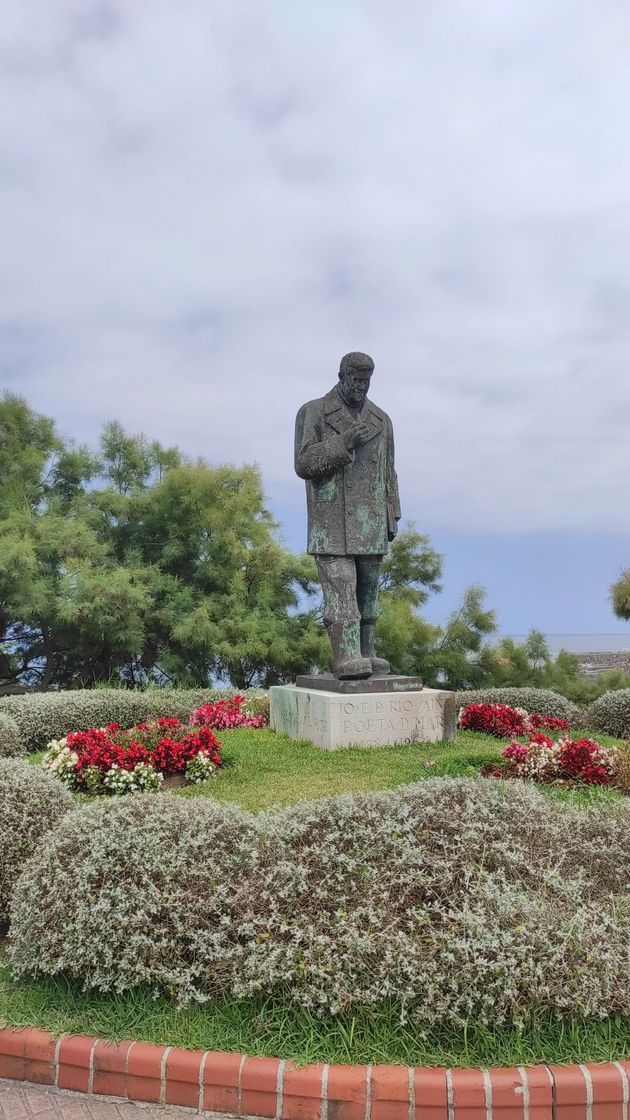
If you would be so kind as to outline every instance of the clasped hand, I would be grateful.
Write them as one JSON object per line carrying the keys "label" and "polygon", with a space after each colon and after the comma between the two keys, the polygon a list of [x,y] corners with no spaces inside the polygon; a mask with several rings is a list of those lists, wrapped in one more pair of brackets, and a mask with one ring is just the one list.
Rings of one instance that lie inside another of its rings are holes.
{"label": "clasped hand", "polygon": [[371,433],[367,424],[362,421],[356,421],[344,432],[344,439],[348,449],[353,449],[363,445],[371,438]]}

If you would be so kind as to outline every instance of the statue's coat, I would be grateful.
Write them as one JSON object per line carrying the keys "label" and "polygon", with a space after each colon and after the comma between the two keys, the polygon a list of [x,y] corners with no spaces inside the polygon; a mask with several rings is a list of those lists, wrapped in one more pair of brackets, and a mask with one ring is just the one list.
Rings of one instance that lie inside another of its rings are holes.
{"label": "statue's coat", "polygon": [[[315,555],[384,555],[389,542],[396,534],[400,511],[397,479],[394,467],[394,448],[392,424],[386,413],[367,399],[358,417],[347,408],[335,387],[322,398],[308,402],[299,411],[296,422],[295,449],[295,471],[306,483],[308,515],[308,552]],[[346,448],[342,435],[358,418],[369,425],[371,437],[365,444],[352,450]]]}

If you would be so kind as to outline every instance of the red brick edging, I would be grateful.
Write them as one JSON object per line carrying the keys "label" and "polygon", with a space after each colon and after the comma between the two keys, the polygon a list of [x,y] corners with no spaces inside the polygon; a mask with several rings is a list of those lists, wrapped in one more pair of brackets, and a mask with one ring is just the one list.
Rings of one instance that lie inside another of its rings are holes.
{"label": "red brick edging", "polygon": [[483,1070],[477,1069],[411,1068],[391,1065],[358,1066],[317,1064],[299,1068],[289,1061],[213,1051],[194,1051],[127,1040],[117,1044],[87,1036],[65,1035],[56,1040],[47,1032],[32,1028],[23,1030],[0,1029],[0,1077],[27,1081],[90,1094],[117,1096],[131,1100],[187,1106],[195,1109],[285,1120],[629,1120],[630,1062],[560,1066],[550,1065]]}

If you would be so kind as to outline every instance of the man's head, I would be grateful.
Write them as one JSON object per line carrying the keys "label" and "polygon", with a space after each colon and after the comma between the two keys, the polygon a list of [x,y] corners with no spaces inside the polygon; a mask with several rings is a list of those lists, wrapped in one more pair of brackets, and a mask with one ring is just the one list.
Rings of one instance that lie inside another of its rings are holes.
{"label": "man's head", "polygon": [[369,355],[358,352],[352,352],[345,355],[341,360],[339,373],[340,391],[345,402],[352,407],[359,408],[364,404],[369,389],[370,381],[375,366]]}

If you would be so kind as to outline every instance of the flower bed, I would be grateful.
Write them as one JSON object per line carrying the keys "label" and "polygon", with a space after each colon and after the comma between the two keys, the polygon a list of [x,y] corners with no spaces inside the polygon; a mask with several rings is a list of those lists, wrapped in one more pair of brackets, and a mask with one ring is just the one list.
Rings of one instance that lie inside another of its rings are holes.
{"label": "flower bed", "polygon": [[546,716],[535,712],[530,714],[524,709],[516,709],[504,704],[480,703],[473,703],[459,710],[458,725],[462,730],[477,731],[500,738],[511,736],[516,737],[533,734],[541,730],[568,731],[570,726],[568,721],[562,717]]}
{"label": "flower bed", "polygon": [[165,777],[177,777],[195,784],[210,778],[222,764],[221,745],[213,731],[242,727],[264,727],[266,721],[263,715],[250,715],[243,711],[244,697],[240,696],[201,706],[192,713],[188,725],[177,718],[164,717],[136,723],[133,727],[124,729],[115,721],[102,728],[70,732],[63,738],[49,743],[42,764],[43,768],[77,792],[118,794],[159,789]]}
{"label": "flower bed", "polygon": [[528,778],[545,782],[578,782],[590,785],[617,785],[622,765],[622,754],[617,748],[605,748],[595,741],[585,738],[574,740],[564,736],[555,742],[540,732],[525,744],[513,741],[502,750],[502,757],[508,761],[509,767],[517,777]]}

